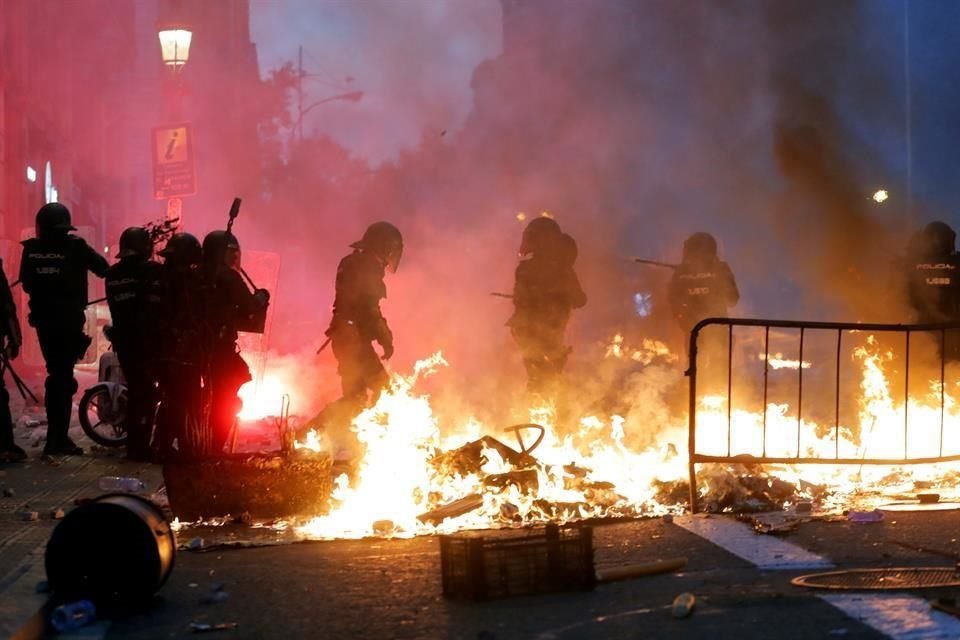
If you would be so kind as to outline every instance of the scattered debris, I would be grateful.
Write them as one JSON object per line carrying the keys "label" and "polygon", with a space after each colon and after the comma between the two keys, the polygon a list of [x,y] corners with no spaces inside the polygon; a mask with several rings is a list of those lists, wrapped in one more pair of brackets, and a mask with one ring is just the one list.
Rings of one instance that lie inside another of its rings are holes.
{"label": "scattered debris", "polygon": [[190,628],[192,633],[203,633],[229,630],[237,628],[240,624],[236,622],[230,622],[228,623],[207,624],[205,623],[191,623]]}
{"label": "scattered debris", "polygon": [[20,514],[20,520],[26,522],[39,521],[39,513],[36,511],[21,511]]}
{"label": "scattered debris", "polygon": [[695,596],[691,593],[687,592],[679,595],[674,599],[672,606],[672,616],[677,619],[682,619],[688,617],[692,612],[696,603]]}
{"label": "scattered debris", "polygon": [[882,522],[885,518],[884,513],[877,509],[872,510],[874,511],[857,511],[853,510],[847,513],[847,517],[848,521],[858,524],[870,524]]}
{"label": "scattered debris", "polygon": [[596,571],[597,583],[605,583],[673,572],[685,568],[687,564],[687,557],[681,557],[664,560],[600,569]]}
{"label": "scattered debris", "polygon": [[391,533],[395,530],[395,524],[390,520],[378,520],[373,523],[373,530],[376,535],[387,535]]}
{"label": "scattered debris", "polygon": [[799,502],[797,486],[765,473],[755,465],[739,466],[742,472],[730,469],[716,468],[705,470],[702,476],[707,488],[705,494],[708,498],[705,502],[705,509],[710,512],[757,513],[763,512],[782,511],[786,502]]}
{"label": "scattered debris", "polygon": [[794,511],[799,514],[808,514],[812,512],[812,503],[808,501],[804,501],[796,503]]}
{"label": "scattered debris", "polygon": [[483,505],[483,497],[479,494],[470,494],[470,495],[427,512],[418,516],[419,521],[436,525],[448,518],[456,517],[463,515],[480,507]]}
{"label": "scattered debris", "polygon": [[813,518],[802,516],[796,516],[792,514],[784,512],[773,512],[775,513],[755,514],[740,514],[737,519],[746,523],[751,526],[756,533],[772,535],[785,535],[796,531],[799,527],[799,525],[810,521]]}
{"label": "scattered debris", "polygon": [[937,504],[940,500],[940,494],[934,493],[921,493],[917,494],[917,498],[920,504]]}
{"label": "scattered debris", "polygon": [[65,511],[61,508],[57,508],[50,511],[50,518],[54,520],[62,520],[65,516]]}
{"label": "scattered debris", "polygon": [[202,549],[204,546],[204,539],[201,537],[196,537],[191,539],[187,546],[188,549],[193,550]]}
{"label": "scattered debris", "polygon": [[61,633],[75,630],[93,623],[96,619],[96,608],[92,601],[86,600],[79,601],[59,606],[52,612],[50,619],[50,624],[56,631]]}
{"label": "scattered debris", "polygon": [[215,583],[210,589],[207,595],[200,599],[200,604],[206,605],[213,604],[225,601],[229,597],[229,593],[225,589],[225,583]]}

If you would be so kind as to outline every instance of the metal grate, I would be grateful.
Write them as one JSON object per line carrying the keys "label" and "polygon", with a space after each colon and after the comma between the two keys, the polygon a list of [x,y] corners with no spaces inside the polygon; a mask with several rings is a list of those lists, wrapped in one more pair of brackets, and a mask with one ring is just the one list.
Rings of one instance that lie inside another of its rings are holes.
{"label": "metal grate", "polygon": [[960,586],[960,573],[956,567],[903,567],[899,568],[871,569],[858,569],[812,574],[795,578],[791,581],[794,585],[821,589],[838,590],[895,590],[918,589]]}
{"label": "metal grate", "polygon": [[[688,352],[689,366],[686,374],[689,378],[689,427],[688,440],[691,511],[697,512],[699,499],[696,472],[697,463],[739,463],[804,464],[877,465],[926,464],[960,460],[960,452],[944,453],[944,430],[946,411],[946,360],[947,346],[960,339],[960,323],[898,325],[890,324],[784,321],[760,319],[707,318],[695,325],[691,332]],[[904,404],[902,433],[903,455],[890,457],[844,457],[840,449],[842,363],[844,336],[854,332],[870,332],[902,336],[904,348]],[[732,436],[734,408],[733,396],[735,328],[763,329],[763,417],[762,434],[755,448],[761,455],[740,456],[734,449]],[[770,329],[798,330],[799,339],[796,406],[797,439],[795,453],[784,455],[768,455],[767,413],[769,386]],[[802,447],[804,392],[804,349],[807,332],[830,332],[835,335],[831,358],[835,365],[833,421],[833,447],[831,452],[810,453]],[[939,414],[938,455],[926,457],[911,456],[909,444],[911,393],[910,378],[911,362],[911,337],[916,334],[931,334],[939,337]],[[726,360],[726,452],[719,455],[702,453],[697,447],[698,377],[698,342],[704,329],[709,326],[724,327],[726,348],[709,350],[724,355]]]}

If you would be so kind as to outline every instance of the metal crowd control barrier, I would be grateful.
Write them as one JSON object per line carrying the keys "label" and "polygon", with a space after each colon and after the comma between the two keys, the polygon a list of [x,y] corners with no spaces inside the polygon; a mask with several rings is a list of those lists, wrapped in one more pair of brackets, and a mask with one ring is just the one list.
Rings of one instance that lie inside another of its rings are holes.
{"label": "metal crowd control barrier", "polygon": [[[697,463],[743,463],[798,464],[836,464],[877,465],[938,463],[960,460],[960,454],[943,456],[943,436],[945,416],[945,351],[947,331],[960,330],[959,323],[929,324],[882,324],[786,321],[760,319],[708,318],[699,322],[691,331],[689,347],[689,367],[686,374],[689,378],[689,434],[688,439],[691,512],[696,512],[698,504],[696,469]],[[842,343],[845,332],[897,333],[903,334],[905,363],[904,370],[904,423],[903,430],[904,456],[900,458],[840,458],[840,398]],[[836,361],[834,429],[834,455],[827,457],[803,456],[800,439],[803,414],[804,337],[807,330],[836,331]],[[745,457],[732,455],[732,399],[734,327],[753,327],[764,329],[762,455]],[[911,335],[915,333],[939,333],[940,396],[939,457],[908,457],[910,361]],[[727,326],[726,372],[727,446],[726,455],[706,455],[698,452],[696,436],[698,395],[697,384],[697,370],[698,340],[703,329],[712,325]],[[798,427],[796,456],[767,456],[767,425],[770,358],[770,332],[771,328],[799,330],[798,383],[796,418]]]}

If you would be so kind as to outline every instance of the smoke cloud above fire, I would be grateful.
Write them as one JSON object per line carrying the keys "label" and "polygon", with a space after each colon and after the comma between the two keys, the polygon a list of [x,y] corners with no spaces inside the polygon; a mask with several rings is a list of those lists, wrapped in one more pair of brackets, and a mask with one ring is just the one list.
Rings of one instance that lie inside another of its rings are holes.
{"label": "smoke cloud above fire", "polygon": [[[289,169],[302,186],[261,205],[269,213],[237,223],[254,247],[279,252],[283,262],[272,342],[278,351],[307,354],[300,363],[327,381],[323,395],[336,394],[335,364],[329,352],[313,357],[329,320],[335,267],[368,223],[386,218],[404,231],[406,250],[398,274],[388,277],[385,308],[399,345],[392,365],[405,370],[417,359],[442,349],[452,367],[435,381],[439,395],[504,420],[524,381],[520,359],[504,325],[512,306],[489,292],[510,292],[522,225],[518,218],[548,212],[579,242],[578,271],[590,301],[571,323],[572,377],[590,374],[614,332],[663,338],[679,351],[681,343],[662,298],[668,273],[629,263],[628,255],[678,262],[682,240],[695,230],[713,232],[738,279],[743,297],[735,315],[807,319],[904,321],[903,302],[890,287],[890,265],[905,243],[908,225],[903,209],[879,208],[869,198],[876,186],[903,182],[903,100],[896,47],[878,33],[899,26],[887,4],[741,0],[713,3],[493,0],[443,3],[334,3],[303,13],[297,36],[331,37],[343,44],[343,56],[330,64],[384,89],[371,103],[338,106],[326,113],[341,131],[317,127],[337,142],[305,148],[312,160]],[[260,60],[295,56],[295,37],[284,30],[290,25],[253,2]],[[652,293],[653,313],[647,318],[636,317],[633,294]],[[912,225],[926,220],[922,202],[917,201]],[[323,26],[309,20],[322,14],[333,18]]]}

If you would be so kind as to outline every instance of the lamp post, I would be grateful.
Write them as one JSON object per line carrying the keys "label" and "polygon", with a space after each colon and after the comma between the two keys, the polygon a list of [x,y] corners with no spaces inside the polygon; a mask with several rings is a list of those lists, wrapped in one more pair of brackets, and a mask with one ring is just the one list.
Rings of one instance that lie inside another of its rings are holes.
{"label": "lamp post", "polygon": [[362,99],[364,95],[364,91],[354,91],[328,97],[314,102],[305,107],[298,104],[298,112],[297,119],[294,125],[294,129],[297,133],[297,138],[298,142],[302,141],[303,137],[302,127],[305,116],[314,108],[327,103],[340,100],[356,102]]}
{"label": "lamp post", "polygon": [[153,132],[154,167],[154,194],[157,199],[166,199],[166,218],[171,219],[181,219],[182,204],[181,197],[195,192],[195,178],[192,153],[192,134],[189,124],[181,123],[181,99],[186,93],[182,73],[189,59],[194,32],[186,25],[179,22],[160,23],[157,30],[162,61],[168,73],[167,87],[169,98],[167,118],[173,124],[155,128]]}

